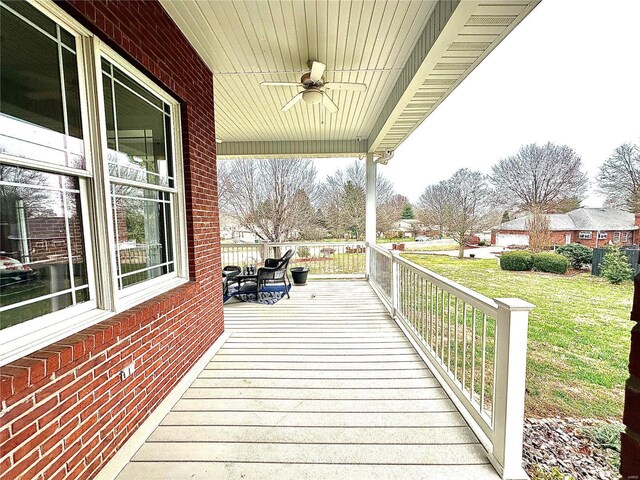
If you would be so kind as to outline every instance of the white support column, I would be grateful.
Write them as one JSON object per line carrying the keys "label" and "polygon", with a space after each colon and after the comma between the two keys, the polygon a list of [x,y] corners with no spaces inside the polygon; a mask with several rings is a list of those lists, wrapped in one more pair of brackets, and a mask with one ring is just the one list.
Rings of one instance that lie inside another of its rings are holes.
{"label": "white support column", "polygon": [[377,235],[376,220],[376,172],[377,166],[374,162],[373,153],[367,153],[366,158],[366,191],[365,240],[371,244],[375,244]]}
{"label": "white support column", "polygon": [[489,459],[502,475],[503,479],[514,480],[529,479],[522,466],[523,434],[527,342],[528,320],[529,311],[535,307],[531,304],[516,298],[495,299],[498,306],[496,326],[494,427],[493,452],[489,454]]}

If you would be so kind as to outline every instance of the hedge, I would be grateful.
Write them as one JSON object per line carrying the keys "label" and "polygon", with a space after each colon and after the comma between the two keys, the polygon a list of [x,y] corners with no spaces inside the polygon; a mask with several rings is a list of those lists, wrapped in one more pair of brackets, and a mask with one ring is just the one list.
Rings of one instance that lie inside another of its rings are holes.
{"label": "hedge", "polygon": [[569,261],[565,256],[555,253],[546,252],[533,255],[533,269],[537,271],[558,274],[563,274],[567,272],[569,265]]}
{"label": "hedge", "polygon": [[500,266],[502,270],[521,271],[528,271],[532,269],[533,265],[533,255],[528,251],[510,251],[502,254],[500,258]]}

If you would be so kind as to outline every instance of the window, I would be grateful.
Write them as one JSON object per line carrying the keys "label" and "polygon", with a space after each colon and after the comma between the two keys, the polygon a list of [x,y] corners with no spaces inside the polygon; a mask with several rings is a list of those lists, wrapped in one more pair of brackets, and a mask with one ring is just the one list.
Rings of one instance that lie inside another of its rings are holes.
{"label": "window", "polygon": [[[53,5],[0,0],[2,32],[0,50],[0,199],[0,365],[10,361],[186,281],[186,242],[179,132],[179,105],[175,100]],[[92,68],[101,75],[94,81],[81,73]],[[92,43],[99,60],[87,51]],[[90,115],[100,120],[89,125]]]}
{"label": "window", "polygon": [[621,237],[621,232],[614,232],[613,239],[614,243],[620,243]]}
{"label": "window", "polygon": [[592,232],[588,231],[583,231],[579,233],[579,239],[584,239],[582,240],[591,239],[592,237]]}
{"label": "window", "polygon": [[608,236],[607,232],[598,232],[598,239],[601,240],[605,240],[609,237]]}
{"label": "window", "polygon": [[628,232],[622,232],[622,242],[625,243],[631,243],[632,239],[632,232],[626,231]]}
{"label": "window", "polygon": [[113,218],[118,290],[164,275],[174,272],[173,229],[172,214],[175,192],[174,165],[171,147],[172,122],[170,105],[151,93],[107,59],[102,59],[104,101],[106,117],[107,158],[111,185],[111,202]]}

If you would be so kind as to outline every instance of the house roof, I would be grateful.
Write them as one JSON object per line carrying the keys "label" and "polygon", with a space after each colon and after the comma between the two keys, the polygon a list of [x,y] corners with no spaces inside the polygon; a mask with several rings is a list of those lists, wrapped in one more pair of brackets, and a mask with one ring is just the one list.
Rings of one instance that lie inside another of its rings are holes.
{"label": "house roof", "polygon": [[[218,157],[250,157],[259,158],[297,156],[355,156],[395,149],[533,9],[541,0],[450,1],[446,0],[388,0],[377,2],[362,0],[308,1],[296,0],[284,2],[195,0],[184,2],[161,0],[163,6],[213,72],[215,87],[215,115]],[[319,107],[301,102],[285,113],[280,110],[300,89],[294,86],[262,87],[261,82],[297,82],[309,69],[308,61],[324,62],[327,67],[324,76],[326,82],[359,82],[368,85],[364,93],[335,89],[327,91],[340,110],[333,114],[320,114]]]}
{"label": "house roof", "polygon": [[[635,223],[635,217],[633,213],[611,208],[581,208],[562,214],[549,214],[550,227],[550,231],[580,230],[598,230],[602,231],[621,230],[637,230],[638,228]],[[496,230],[505,230],[524,231],[528,230],[528,222],[529,216],[524,216],[501,224],[495,227]]]}

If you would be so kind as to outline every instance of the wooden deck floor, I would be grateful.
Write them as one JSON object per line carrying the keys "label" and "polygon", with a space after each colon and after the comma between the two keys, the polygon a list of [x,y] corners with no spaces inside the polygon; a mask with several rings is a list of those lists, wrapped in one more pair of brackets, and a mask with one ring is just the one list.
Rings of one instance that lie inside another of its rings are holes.
{"label": "wooden deck floor", "polygon": [[292,297],[272,306],[238,303],[225,306],[226,329],[234,332],[119,475],[117,480],[160,479],[390,479],[436,479],[477,480],[498,478],[476,437],[365,281],[317,282],[292,289]]}

